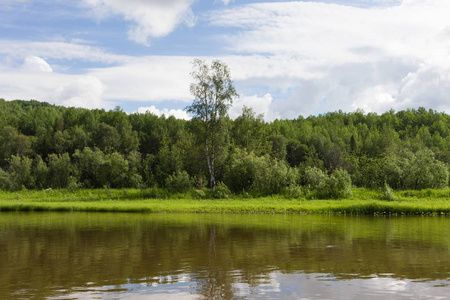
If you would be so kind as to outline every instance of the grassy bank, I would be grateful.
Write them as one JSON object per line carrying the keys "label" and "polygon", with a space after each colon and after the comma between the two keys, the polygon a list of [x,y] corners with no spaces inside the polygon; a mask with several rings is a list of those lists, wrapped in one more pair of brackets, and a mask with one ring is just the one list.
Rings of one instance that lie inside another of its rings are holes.
{"label": "grassy bank", "polygon": [[392,201],[384,200],[379,190],[353,189],[353,196],[347,199],[335,200],[320,200],[303,198],[297,199],[288,198],[278,195],[254,198],[247,195],[236,196],[230,199],[196,199],[194,193],[171,194],[163,190],[148,189],[144,190],[133,189],[119,190],[104,189],[94,190],[52,190],[38,191],[0,192],[0,211],[84,211],[107,212],[178,212],[201,213],[274,213],[281,214],[285,213],[302,214],[402,214],[409,215],[432,214],[450,214],[450,190],[396,191],[395,196],[396,200]]}

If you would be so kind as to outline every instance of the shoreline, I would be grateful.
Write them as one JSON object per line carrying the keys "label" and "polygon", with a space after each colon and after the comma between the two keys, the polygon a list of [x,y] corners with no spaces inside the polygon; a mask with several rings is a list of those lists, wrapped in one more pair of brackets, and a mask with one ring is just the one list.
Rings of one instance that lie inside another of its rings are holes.
{"label": "shoreline", "polygon": [[170,194],[165,198],[153,198],[146,196],[145,190],[132,189],[62,190],[53,190],[6,192],[0,192],[0,212],[23,211],[44,211],[119,212],[160,213],[229,213],[252,214],[309,214],[366,215],[450,215],[450,199],[448,190],[396,191],[396,200],[391,201],[382,199],[380,191],[360,188],[354,188],[352,197],[344,199],[322,199],[290,198],[280,195],[276,195],[261,197],[246,197],[239,195],[229,199],[195,199],[187,193]]}

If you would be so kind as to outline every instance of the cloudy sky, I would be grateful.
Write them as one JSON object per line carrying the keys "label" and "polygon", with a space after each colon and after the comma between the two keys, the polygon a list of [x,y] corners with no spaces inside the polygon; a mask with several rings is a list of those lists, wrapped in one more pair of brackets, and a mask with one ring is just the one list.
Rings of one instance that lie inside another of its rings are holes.
{"label": "cloudy sky", "polygon": [[392,108],[398,110],[423,106],[450,114],[450,1],[438,0],[327,0],[320,1],[202,0],[0,0],[0,99],[33,99],[66,106],[111,109],[118,105],[126,112],[146,111],[186,118],[187,114],[182,110],[193,101],[189,92],[191,61],[195,58],[222,60],[229,65],[239,96],[230,110],[230,117],[236,117],[241,113],[243,105],[251,106],[256,113],[264,113],[266,120],[293,118],[341,110],[350,112],[359,108],[367,112],[381,113]]}

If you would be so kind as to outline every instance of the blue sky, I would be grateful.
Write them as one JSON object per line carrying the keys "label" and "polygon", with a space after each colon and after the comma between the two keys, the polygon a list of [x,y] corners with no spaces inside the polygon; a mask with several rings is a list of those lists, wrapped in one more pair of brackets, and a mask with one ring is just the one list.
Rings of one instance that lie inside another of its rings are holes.
{"label": "blue sky", "polygon": [[229,112],[231,117],[238,117],[244,104],[265,115],[266,120],[293,118],[339,110],[348,111],[362,109],[366,112],[383,112],[392,108],[398,110],[422,106],[450,113],[450,3],[446,1],[420,0],[277,1],[201,0],[82,0],[75,1],[48,0],[0,0],[0,99],[34,99],[67,106],[111,109],[118,105],[129,113],[148,110],[156,114],[172,114],[181,118],[190,118],[183,110],[192,100],[189,90],[191,61],[195,58],[222,60],[230,66],[235,84],[240,95]]}

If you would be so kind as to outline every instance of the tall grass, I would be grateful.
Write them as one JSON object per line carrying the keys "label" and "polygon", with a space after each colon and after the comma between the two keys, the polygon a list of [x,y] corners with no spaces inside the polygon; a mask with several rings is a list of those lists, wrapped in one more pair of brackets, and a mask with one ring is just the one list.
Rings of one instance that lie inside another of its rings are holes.
{"label": "tall grass", "polygon": [[151,189],[141,190],[137,189],[59,190],[28,191],[12,192],[0,191],[0,211],[83,211],[106,212],[178,212],[201,213],[266,213],[289,214],[336,214],[369,215],[380,214],[415,215],[427,214],[431,215],[450,214],[450,192],[446,190],[400,191],[394,192],[396,201],[385,201],[381,190],[358,189],[353,189],[353,196],[347,199],[338,200],[332,199],[319,200],[303,198],[293,198],[277,195],[254,198],[250,198],[246,195],[239,195],[229,199],[201,199],[192,191],[174,194],[162,189]]}

